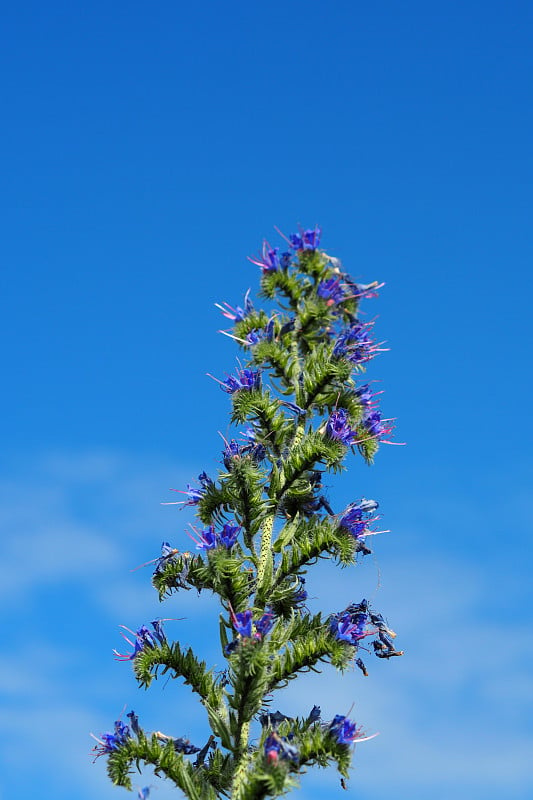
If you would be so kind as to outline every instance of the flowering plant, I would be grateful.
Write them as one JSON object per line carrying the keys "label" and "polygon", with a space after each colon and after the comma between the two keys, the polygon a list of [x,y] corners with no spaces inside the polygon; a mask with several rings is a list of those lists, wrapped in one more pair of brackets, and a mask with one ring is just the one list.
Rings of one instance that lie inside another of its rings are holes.
{"label": "flowering plant", "polygon": [[[224,443],[223,468],[214,480],[203,471],[196,486],[187,485],[182,504],[193,506],[203,529],[196,531],[197,553],[182,553],[165,541],[154,567],[153,584],[161,600],[182,589],[209,590],[220,598],[220,646],[228,668],[217,674],[191,651],[167,640],[161,619],[123,635],[133,650],[115,654],[117,659],[131,661],[139,685],[147,687],[160,671],[182,677],[201,700],[212,732],[205,744],[197,747],[184,738],[144,731],[134,711],[128,714],[130,725],[117,720],[113,731],[97,738],[96,756],[107,755],[109,777],[116,784],[131,788],[131,765],[149,764],[176,784],[190,800],[214,800],[219,797],[246,800],[280,796],[289,789],[306,766],[336,764],[343,778],[348,775],[353,743],[367,739],[358,725],[342,713],[323,721],[320,707],[314,706],[304,719],[270,711],[271,694],[305,671],[327,661],[341,671],[354,664],[367,676],[367,667],[358,653],[362,642],[371,642],[375,655],[385,660],[402,654],[394,646],[395,635],[381,614],[362,598],[341,611],[312,615],[306,607],[305,573],[318,558],[329,558],[346,567],[371,552],[368,541],[375,532],[377,501],[362,498],[336,513],[322,491],[322,473],[341,470],[348,451],[357,452],[370,464],[381,441],[388,441],[392,428],[391,420],[383,419],[370,386],[358,382],[367,362],[383,348],[371,338],[373,323],[359,320],[359,301],[376,295],[379,284],[360,285],[342,270],[340,262],[321,250],[319,227],[289,236],[285,253],[265,242],[260,256],[249,259],[261,268],[261,294],[271,310],[256,309],[247,292],[243,307],[218,306],[233,326],[227,333],[242,347],[245,361],[236,374],[217,381],[231,397],[231,423],[246,426],[240,438]],[[151,787],[145,787],[139,796],[147,797]]]}

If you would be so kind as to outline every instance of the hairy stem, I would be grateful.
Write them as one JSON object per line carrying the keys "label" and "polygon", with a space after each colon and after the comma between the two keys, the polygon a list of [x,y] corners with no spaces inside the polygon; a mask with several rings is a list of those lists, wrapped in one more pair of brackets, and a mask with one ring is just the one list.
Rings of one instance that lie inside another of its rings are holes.
{"label": "hairy stem", "polygon": [[246,776],[249,761],[248,748],[248,739],[250,726],[250,722],[244,722],[241,727],[239,736],[238,745],[241,754],[239,762],[235,771],[231,796],[232,800],[237,800],[240,794],[241,788]]}
{"label": "hairy stem", "polygon": [[271,542],[274,520],[274,516],[272,513],[264,520],[262,528],[260,553],[257,576],[257,589],[260,590],[264,581],[266,569],[272,557],[271,550]]}

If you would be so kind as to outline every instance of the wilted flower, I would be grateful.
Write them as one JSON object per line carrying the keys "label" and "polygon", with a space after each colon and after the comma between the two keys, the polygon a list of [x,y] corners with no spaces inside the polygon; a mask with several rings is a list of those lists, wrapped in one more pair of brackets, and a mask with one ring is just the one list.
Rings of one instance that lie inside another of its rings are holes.
{"label": "wilted flower", "polygon": [[134,734],[139,735],[140,731],[138,717],[132,709],[127,715],[130,720],[130,727]]}

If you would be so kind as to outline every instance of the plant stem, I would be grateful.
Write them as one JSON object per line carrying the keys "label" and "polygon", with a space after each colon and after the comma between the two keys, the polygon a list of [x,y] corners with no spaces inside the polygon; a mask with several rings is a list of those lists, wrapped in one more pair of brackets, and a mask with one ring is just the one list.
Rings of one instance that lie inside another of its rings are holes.
{"label": "plant stem", "polygon": [[274,520],[274,513],[265,518],[262,528],[260,553],[257,576],[257,589],[260,590],[264,581],[266,568],[269,562],[272,558],[271,549],[271,542]]}
{"label": "plant stem", "polygon": [[246,776],[249,761],[248,748],[248,739],[250,726],[250,722],[246,722],[242,724],[238,741],[240,753],[241,753],[239,762],[235,772],[232,787],[232,791],[231,796],[232,800],[237,800],[240,794],[242,784]]}

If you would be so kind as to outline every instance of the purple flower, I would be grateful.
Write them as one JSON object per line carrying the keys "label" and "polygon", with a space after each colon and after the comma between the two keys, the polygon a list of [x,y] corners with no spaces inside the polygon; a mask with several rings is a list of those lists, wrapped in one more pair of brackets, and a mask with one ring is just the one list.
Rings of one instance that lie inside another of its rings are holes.
{"label": "purple flower", "polygon": [[356,647],[360,639],[366,637],[365,628],[367,620],[363,614],[354,622],[352,617],[347,611],[339,615],[334,615],[330,621],[330,628],[338,640],[344,641]]}
{"label": "purple flower", "polygon": [[333,356],[338,357],[343,357],[352,363],[357,365],[367,361],[383,350],[379,345],[374,342],[369,335],[369,329],[373,326],[374,322],[362,323],[356,320],[352,326],[340,334],[337,338],[333,351]]}
{"label": "purple flower", "polygon": [[233,615],[232,618],[233,625],[238,634],[246,638],[250,638],[252,635],[252,610],[247,610]]}
{"label": "purple flower", "polygon": [[143,625],[135,632],[123,625],[119,626],[135,637],[134,642],[123,633],[121,634],[125,640],[134,650],[130,653],[120,654],[117,650],[113,650],[116,660],[125,661],[129,661],[134,660],[138,653],[147,648],[152,648],[157,646],[157,641],[160,636],[164,636],[160,627],[160,621],[156,621],[158,626],[156,628],[156,623],[152,623],[154,630],[153,634],[148,627]]}
{"label": "purple flower", "polygon": [[166,502],[162,505],[197,505],[200,501],[209,487],[214,485],[213,481],[204,471],[198,477],[201,487],[197,488],[188,483],[186,490],[179,490],[171,489],[171,491],[176,491],[187,495],[188,499],[183,501]]}
{"label": "purple flower", "polygon": [[258,344],[265,336],[265,331],[258,329],[252,329],[246,336],[245,342],[248,346],[252,346]]}
{"label": "purple flower", "polygon": [[368,738],[361,736],[362,730],[356,724],[343,715],[336,715],[329,726],[329,730],[338,744],[348,745],[362,738]]}
{"label": "purple flower", "polygon": [[289,239],[291,246],[294,250],[308,250],[312,251],[317,249],[319,247],[321,234],[321,229],[317,226],[313,229],[308,229],[298,234],[290,234]]}
{"label": "purple flower", "polygon": [[265,274],[279,270],[281,266],[279,255],[278,257],[279,247],[272,248],[266,240],[263,240],[262,252],[259,257],[248,257],[249,262],[261,267],[262,273]]}
{"label": "purple flower", "polygon": [[265,739],[264,746],[264,750],[268,763],[277,764],[279,759],[279,754],[281,749],[280,742],[280,737],[276,734],[271,734]]}
{"label": "purple flower", "polygon": [[244,309],[238,306],[234,308],[225,302],[222,305],[215,302],[215,306],[220,309],[225,317],[235,322],[239,322],[245,319],[254,309],[253,303],[250,298],[250,290],[248,290],[244,297]]}
{"label": "purple flower", "polygon": [[169,542],[163,542],[161,549],[161,555],[156,561],[155,574],[156,574],[164,570],[168,563],[174,560],[179,551],[175,548],[172,548]]}
{"label": "purple flower", "polygon": [[331,278],[320,283],[317,289],[317,295],[327,301],[327,305],[333,305],[342,301],[345,297],[345,292],[338,278]]}
{"label": "purple flower", "polygon": [[364,416],[361,425],[368,438],[377,439],[381,441],[384,441],[383,437],[390,434],[394,427],[390,424],[391,420],[383,420],[380,410],[375,409],[367,411],[367,412]]}
{"label": "purple flower", "polygon": [[246,443],[241,448],[241,454],[247,454],[257,463],[261,462],[265,457],[267,452],[265,447],[262,443],[257,441],[257,430],[253,427],[249,426],[245,431],[241,433],[241,435]]}
{"label": "purple flower", "polygon": [[260,637],[266,635],[270,631],[273,626],[274,622],[274,615],[271,611],[266,611],[254,624],[256,630]]}
{"label": "purple flower", "polygon": [[210,526],[210,527],[198,532],[201,541],[197,543],[197,549],[205,550],[209,550],[214,549],[217,545],[217,537],[214,526]]}
{"label": "purple flower", "polygon": [[269,763],[274,764],[278,763],[279,757],[298,761],[299,757],[299,752],[296,746],[290,744],[286,737],[280,737],[277,732],[273,732],[265,739],[264,746],[265,754]]}
{"label": "purple flower", "polygon": [[348,412],[341,408],[331,414],[326,426],[327,435],[332,439],[340,441],[344,445],[349,446],[355,443],[357,439],[356,431],[351,427],[348,421]]}
{"label": "purple flower", "polygon": [[350,604],[344,611],[331,615],[329,621],[330,629],[335,635],[337,639],[347,642],[357,648],[358,641],[371,633],[365,630],[369,622],[368,604],[365,599],[358,604]]}
{"label": "purple flower", "polygon": [[368,413],[372,408],[373,400],[375,395],[371,391],[369,384],[365,384],[354,390],[354,395],[356,396],[363,407]]}
{"label": "purple flower", "polygon": [[261,381],[259,371],[255,371],[247,368],[239,371],[237,376],[230,375],[225,381],[219,381],[222,389],[228,393],[232,394],[237,391],[244,390],[250,391],[259,389]]}
{"label": "purple flower", "polygon": [[232,466],[232,462],[234,458],[237,458],[241,455],[242,449],[236,440],[230,440],[230,442],[226,442],[226,445],[222,455],[223,455],[223,461],[224,465],[229,472]]}
{"label": "purple flower", "polygon": [[120,746],[126,744],[131,737],[128,726],[123,723],[119,720],[116,720],[114,727],[114,733],[102,733],[100,739],[93,736],[99,746],[95,746],[92,751],[96,753],[95,758],[111,753],[118,750]]}
{"label": "purple flower", "polygon": [[371,532],[368,527],[371,522],[376,521],[377,517],[371,517],[372,512],[378,508],[378,503],[373,500],[362,499],[359,503],[353,503],[349,505],[340,520],[340,527],[346,529],[354,538],[359,539],[364,538],[364,536]]}
{"label": "purple flower", "polygon": [[225,547],[229,550],[233,547],[237,540],[240,530],[240,526],[233,526],[229,524],[224,524],[222,531],[217,534],[218,543],[222,544]]}

